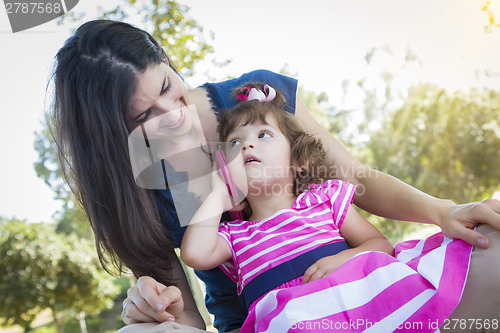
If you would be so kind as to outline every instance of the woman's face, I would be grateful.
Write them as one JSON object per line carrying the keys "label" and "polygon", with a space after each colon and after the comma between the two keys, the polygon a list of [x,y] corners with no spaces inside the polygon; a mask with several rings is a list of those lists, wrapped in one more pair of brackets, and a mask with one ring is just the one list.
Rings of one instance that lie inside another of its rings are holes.
{"label": "woman's face", "polygon": [[187,90],[181,78],[169,67],[167,63],[162,63],[150,67],[142,74],[137,78],[137,87],[131,101],[129,114],[129,118],[132,129],[144,124],[148,133],[160,133],[178,135],[187,124],[190,120],[186,116],[186,112],[185,108],[188,104],[187,99]]}
{"label": "woman's face", "polygon": [[162,159],[167,159],[173,155],[182,157],[182,154],[194,148],[206,145],[199,117],[195,105],[188,105],[188,96],[186,88],[180,77],[165,63],[162,63],[151,67],[138,77],[136,91],[132,97],[129,114],[130,123],[132,128],[129,140],[138,140],[143,143],[147,139],[153,158],[157,160]]}

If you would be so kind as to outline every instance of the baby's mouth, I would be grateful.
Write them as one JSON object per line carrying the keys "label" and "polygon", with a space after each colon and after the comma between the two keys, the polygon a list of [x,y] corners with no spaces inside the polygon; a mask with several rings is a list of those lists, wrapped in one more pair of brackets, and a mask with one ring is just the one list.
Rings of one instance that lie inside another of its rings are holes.
{"label": "baby's mouth", "polygon": [[244,165],[252,164],[256,163],[260,163],[261,161],[259,159],[252,155],[248,155],[244,157]]}

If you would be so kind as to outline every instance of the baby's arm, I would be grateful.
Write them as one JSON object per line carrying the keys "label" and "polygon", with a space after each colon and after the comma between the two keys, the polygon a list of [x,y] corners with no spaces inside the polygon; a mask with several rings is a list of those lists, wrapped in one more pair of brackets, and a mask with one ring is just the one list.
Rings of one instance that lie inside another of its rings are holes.
{"label": "baby's arm", "polygon": [[339,231],[351,248],[343,251],[337,254],[320,259],[307,270],[304,275],[303,282],[305,283],[322,278],[327,276],[336,269],[348,260],[357,254],[366,251],[374,251],[385,252],[394,256],[394,248],[387,238],[374,226],[357,212],[351,204],[348,209],[344,220]]}
{"label": "baby's arm", "polygon": [[223,238],[218,235],[218,231],[220,219],[225,207],[225,202],[229,201],[227,187],[219,176],[214,173],[212,180],[212,190],[193,217],[186,230],[181,243],[181,259],[189,266],[196,269],[205,270],[213,268],[221,264],[231,258],[231,251],[229,246]]}

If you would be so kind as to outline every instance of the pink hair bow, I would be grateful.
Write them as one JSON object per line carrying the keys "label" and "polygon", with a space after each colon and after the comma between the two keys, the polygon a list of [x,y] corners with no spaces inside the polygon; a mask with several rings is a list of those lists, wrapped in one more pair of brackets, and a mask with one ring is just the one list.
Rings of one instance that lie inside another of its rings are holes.
{"label": "pink hair bow", "polygon": [[[254,87],[245,87],[239,95],[238,93],[238,99],[242,101],[246,101],[257,100],[261,102],[269,102],[273,100],[276,96],[276,92],[275,89],[270,86],[266,84],[263,88],[263,90],[260,90]],[[248,91],[248,95],[244,93]]]}

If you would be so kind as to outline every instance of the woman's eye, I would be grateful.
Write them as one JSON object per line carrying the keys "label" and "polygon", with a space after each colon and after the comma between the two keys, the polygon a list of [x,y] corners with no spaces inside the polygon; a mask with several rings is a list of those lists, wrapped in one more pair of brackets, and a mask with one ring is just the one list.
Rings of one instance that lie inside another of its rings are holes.
{"label": "woman's eye", "polygon": [[151,110],[148,110],[144,112],[136,118],[135,117],[135,122],[139,123],[143,123],[147,121],[150,115]]}
{"label": "woman's eye", "polygon": [[267,138],[272,137],[271,133],[267,131],[263,131],[259,133],[258,138]]}
{"label": "woman's eye", "polygon": [[166,76],[162,84],[161,91],[160,90],[160,95],[161,95],[165,94],[169,89],[170,91],[171,85],[171,80],[169,80],[168,76]]}
{"label": "woman's eye", "polygon": [[160,95],[162,95],[169,91],[171,87],[171,84],[168,84],[166,87],[161,90]]}

